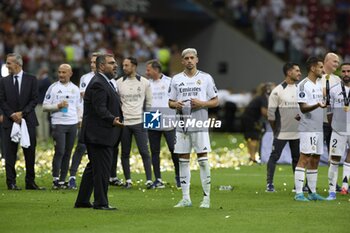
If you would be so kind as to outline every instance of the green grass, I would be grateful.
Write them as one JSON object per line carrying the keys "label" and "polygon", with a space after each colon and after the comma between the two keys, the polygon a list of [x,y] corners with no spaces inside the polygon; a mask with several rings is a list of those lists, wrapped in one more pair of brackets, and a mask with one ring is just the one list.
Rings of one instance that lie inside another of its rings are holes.
{"label": "green grass", "polygon": [[[51,164],[53,152],[51,143],[42,144],[38,147],[37,176],[36,182],[48,189],[44,191],[30,191],[24,190],[16,192],[6,190],[4,169],[0,167],[0,225],[0,233],[63,232],[99,233],[112,232],[150,232],[155,233],[182,232],[186,233],[195,232],[205,233],[228,232],[291,232],[306,233],[313,232],[318,233],[329,232],[342,233],[349,232],[350,204],[350,196],[337,196],[337,200],[332,202],[320,202],[300,203],[293,200],[294,195],[291,191],[294,182],[290,166],[282,165],[277,167],[275,179],[276,193],[265,193],[266,165],[245,166],[248,157],[242,136],[238,134],[229,134],[211,133],[211,139],[213,151],[210,156],[210,162],[212,166],[212,179],[211,208],[207,210],[199,209],[202,194],[198,170],[192,171],[191,197],[194,207],[182,209],[172,208],[181,198],[181,190],[174,189],[174,175],[167,151],[163,147],[162,157],[163,179],[171,183],[163,190],[145,190],[143,169],[140,157],[136,149],[132,153],[134,162],[132,175],[134,182],[139,181],[132,190],[127,190],[117,187],[110,187],[109,194],[110,205],[118,207],[118,211],[112,212],[87,209],[74,209],[73,207],[78,191],[66,190],[55,191],[51,190]],[[327,182],[327,167],[321,167],[319,171],[318,188],[319,193],[326,196]],[[24,187],[23,159],[17,163],[18,178],[17,182],[19,186]],[[234,186],[234,191],[219,191],[219,185],[230,185]],[[194,169],[198,168],[197,164],[192,156],[192,165]],[[86,157],[83,162],[82,169],[86,161]],[[339,174],[343,173],[341,168]]]}
{"label": "green grass", "polygon": [[[7,191],[3,181],[0,186],[0,232],[6,233],[17,232],[122,232],[251,232],[349,232],[350,204],[349,200],[350,196],[338,196],[336,201],[330,202],[320,202],[300,203],[293,200],[294,195],[291,191],[293,184],[290,166],[278,166],[275,181],[277,193],[265,193],[265,165],[256,165],[237,168],[217,169],[212,169],[212,189],[211,200],[212,208],[203,210],[198,208],[201,198],[201,187],[199,181],[199,171],[192,171],[191,197],[194,207],[176,210],[172,207],[181,199],[181,191],[173,188],[173,172],[163,172],[163,178],[171,183],[163,190],[144,190],[143,182],[131,190],[126,190],[116,187],[110,187],[109,196],[110,204],[119,207],[118,211],[112,212],[87,209],[72,209],[78,191],[54,191],[49,189],[44,191]],[[324,190],[327,186],[327,168],[323,166],[320,170],[318,186],[320,194],[327,195]],[[46,175],[37,182],[47,187],[51,187],[51,179],[50,175]],[[234,185],[234,191],[219,191],[219,185]],[[144,178],[144,174],[133,174],[135,180]],[[19,184],[23,184],[23,175],[17,179]],[[0,178],[4,181],[4,173]]]}

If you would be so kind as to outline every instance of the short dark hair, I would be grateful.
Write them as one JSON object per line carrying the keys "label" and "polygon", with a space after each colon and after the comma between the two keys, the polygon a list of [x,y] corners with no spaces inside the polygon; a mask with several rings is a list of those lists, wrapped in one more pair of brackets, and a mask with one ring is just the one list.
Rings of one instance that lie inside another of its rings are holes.
{"label": "short dark hair", "polygon": [[350,65],[350,62],[345,62],[340,65],[340,69],[344,66],[346,65]]}
{"label": "short dark hair", "polygon": [[128,58],[124,58],[130,60],[130,62],[136,66],[138,65],[137,59],[133,57],[126,57]]}
{"label": "short dark hair", "polygon": [[283,72],[286,77],[288,71],[290,70],[295,66],[300,66],[296,63],[290,62],[288,62],[284,64],[283,68]]}
{"label": "short dark hair", "polygon": [[162,72],[162,68],[160,63],[159,61],[154,59],[155,60],[151,60],[146,63],[146,65],[152,65],[150,66],[154,69],[157,69],[160,74]]}
{"label": "short dark hair", "polygon": [[103,55],[98,55],[96,58],[96,69],[98,70],[100,68],[101,64],[105,64],[106,62],[106,57],[115,57],[111,54],[101,54]]}
{"label": "short dark hair", "polygon": [[316,66],[318,63],[319,62],[323,62],[323,61],[320,57],[313,56],[309,57],[306,61],[306,68],[308,73],[310,71],[312,67]]}

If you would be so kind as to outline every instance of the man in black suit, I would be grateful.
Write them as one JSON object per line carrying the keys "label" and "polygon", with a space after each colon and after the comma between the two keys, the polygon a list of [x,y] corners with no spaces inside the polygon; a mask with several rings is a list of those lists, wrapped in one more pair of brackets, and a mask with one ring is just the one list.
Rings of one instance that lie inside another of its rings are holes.
{"label": "man in black suit", "polygon": [[[75,208],[91,208],[103,210],[117,210],[109,205],[107,196],[110,172],[112,164],[114,148],[118,141],[121,134],[122,122],[122,114],[120,106],[120,100],[113,83],[111,81],[117,73],[117,63],[112,55],[107,54],[96,57],[96,66],[97,70],[96,74],[92,79],[85,92],[84,99],[84,112],[83,116],[80,140],[86,145],[89,159],[90,160],[85,169],[80,186],[79,192],[75,204]],[[93,206],[90,202],[90,196],[94,190],[94,201]]]}
{"label": "man in black suit", "polygon": [[23,61],[21,55],[15,53],[7,54],[6,65],[9,71],[9,76],[0,79],[0,108],[4,111],[2,127],[3,127],[4,143],[6,166],[6,181],[9,190],[21,190],[16,184],[16,175],[15,166],[18,147],[18,143],[11,141],[11,132],[14,122],[21,124],[23,118],[25,120],[27,125],[30,141],[30,145],[27,149],[23,147],[24,158],[25,156],[26,172],[25,181],[26,185],[25,188],[28,189],[38,190],[43,188],[38,187],[35,182],[35,172],[34,168],[35,160],[36,136],[36,126],[38,126],[38,121],[35,112],[35,108],[37,104],[38,90],[37,80],[35,76],[26,73],[22,71]]}

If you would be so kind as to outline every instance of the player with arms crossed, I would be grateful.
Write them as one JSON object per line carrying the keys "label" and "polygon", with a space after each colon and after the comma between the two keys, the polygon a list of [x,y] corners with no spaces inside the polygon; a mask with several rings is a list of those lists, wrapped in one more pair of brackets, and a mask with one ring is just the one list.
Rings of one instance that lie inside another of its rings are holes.
{"label": "player with arms crossed", "polygon": [[[307,59],[306,64],[308,75],[305,79],[298,84],[297,93],[297,100],[302,114],[300,114],[299,132],[300,138],[300,155],[298,163],[295,169],[295,184],[296,194],[294,198],[297,201],[321,200],[325,200],[325,198],[316,193],[316,188],[318,171],[318,167],[320,156],[323,152],[323,108],[327,107],[323,101],[323,95],[321,79],[323,64],[322,60],[316,57],[311,57]],[[311,192],[307,199],[304,195],[302,189],[305,177],[305,168],[307,168],[306,173],[306,177],[308,181],[308,185]]]}
{"label": "player with arms crossed", "polygon": [[[346,149],[346,143],[349,147],[350,143],[350,109],[349,105],[350,97],[350,63],[343,63],[341,66],[341,72],[342,82],[335,85],[331,88],[330,93],[330,104],[331,104],[328,115],[328,122],[330,122],[332,127],[332,133],[330,143],[330,164],[328,173],[329,187],[329,195],[326,200],[336,200],[336,184],[338,176],[338,167],[342,156],[343,156]],[[348,193],[348,181],[350,173],[350,152],[348,149],[343,169],[343,183],[342,188],[340,193],[344,195]]]}
{"label": "player with arms crossed", "polygon": [[[177,110],[180,121],[193,120],[201,121],[208,120],[208,108],[212,108],[218,106],[218,100],[217,91],[212,76],[197,69],[198,58],[196,49],[192,48],[188,48],[182,51],[182,64],[186,67],[184,71],[174,76],[169,89],[169,107]],[[176,134],[175,151],[179,156],[179,161],[180,179],[183,197],[181,201],[173,207],[187,207],[192,206],[190,195],[190,154],[193,147],[197,154],[200,171],[200,175],[204,196],[203,200],[199,208],[210,208],[210,188],[211,184],[210,167],[208,160],[207,153],[211,151],[208,129],[193,127],[176,127]]]}

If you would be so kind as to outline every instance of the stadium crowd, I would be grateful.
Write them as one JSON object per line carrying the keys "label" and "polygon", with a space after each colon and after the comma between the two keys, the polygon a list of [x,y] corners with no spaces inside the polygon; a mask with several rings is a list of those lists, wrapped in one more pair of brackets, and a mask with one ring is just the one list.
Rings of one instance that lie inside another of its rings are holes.
{"label": "stadium crowd", "polygon": [[306,1],[298,0],[213,0],[213,6],[221,15],[227,18],[239,28],[252,30],[254,39],[259,43],[283,58],[289,60],[302,64],[309,55],[322,56],[328,51],[335,51],[346,60],[349,59],[350,53],[349,33],[347,25],[350,21],[350,5],[349,1],[343,0],[321,0],[323,1],[314,0]]}
{"label": "stadium crowd", "polygon": [[[89,70],[89,56],[92,52],[97,51],[113,53],[118,58],[133,56],[140,62],[144,62],[153,58],[160,60],[166,73],[169,65],[171,50],[165,46],[163,38],[142,18],[134,15],[128,15],[114,7],[105,5],[98,0],[85,1],[79,0],[75,1],[71,0],[64,1],[54,0],[28,1],[19,1],[11,0],[0,3],[0,63],[4,63],[4,55],[12,52],[23,54],[27,72],[36,74],[41,67],[48,67],[50,75],[55,72],[59,64],[66,62],[72,65],[74,73],[78,77]],[[173,46],[175,53],[177,46]]]}

